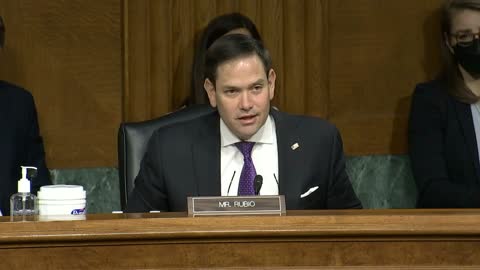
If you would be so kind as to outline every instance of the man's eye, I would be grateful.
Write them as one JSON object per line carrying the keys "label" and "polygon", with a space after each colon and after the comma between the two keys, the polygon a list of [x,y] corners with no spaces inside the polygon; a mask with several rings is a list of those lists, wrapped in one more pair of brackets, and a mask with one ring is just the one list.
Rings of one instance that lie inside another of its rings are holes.
{"label": "man's eye", "polygon": [[462,40],[466,40],[470,38],[470,35],[465,34],[462,34],[458,35],[458,38]]}
{"label": "man's eye", "polygon": [[474,37],[474,34],[466,32],[464,33],[458,33],[457,36],[457,41],[460,42],[469,42],[473,41]]}

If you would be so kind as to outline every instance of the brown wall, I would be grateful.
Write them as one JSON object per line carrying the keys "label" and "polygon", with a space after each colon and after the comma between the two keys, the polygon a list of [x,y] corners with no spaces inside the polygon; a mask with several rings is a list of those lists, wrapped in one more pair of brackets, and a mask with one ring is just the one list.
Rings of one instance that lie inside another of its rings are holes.
{"label": "brown wall", "polygon": [[278,78],[275,105],[285,111],[324,117],[335,123],[341,129],[347,154],[406,153],[406,128],[410,95],[416,83],[433,77],[438,69],[438,17],[433,12],[442,0],[413,0],[395,1],[373,0],[105,0],[36,1],[31,0],[1,0],[0,13],[5,19],[7,27],[7,47],[1,55],[0,78],[17,83],[27,88],[34,94],[38,107],[42,132],[45,138],[49,166],[53,168],[116,166],[116,132],[120,121],[135,121],[153,118],[179,107],[188,95],[190,81],[189,76],[195,38],[212,17],[228,12],[239,11],[251,17],[257,25],[272,55]]}
{"label": "brown wall", "polygon": [[439,69],[439,57],[440,32],[439,20],[434,11],[442,2],[438,0],[413,0],[395,1],[373,0],[330,0],[329,5],[329,33],[328,37],[330,53],[329,70],[329,84],[328,118],[338,126],[342,132],[347,153],[352,154],[387,153],[405,153],[407,146],[406,132],[409,112],[410,96],[416,83],[435,77]]}
{"label": "brown wall", "polygon": [[[278,76],[275,103],[280,109],[290,112],[324,117],[336,124],[342,132],[346,151],[349,155],[406,153],[406,128],[410,101],[409,97],[416,83],[433,78],[439,69],[439,19],[435,12],[441,0],[414,0],[396,1],[374,0],[276,0],[238,1],[212,0],[208,1],[176,0],[148,1],[128,1],[126,9],[129,20],[127,24],[131,39],[127,39],[128,50],[134,57],[129,57],[128,71],[148,71],[129,75],[128,91],[130,99],[125,100],[125,117],[130,120],[140,120],[156,116],[178,107],[188,94],[190,68],[195,35],[216,15],[233,11],[240,11],[254,20],[273,56],[274,64]],[[136,57],[142,51],[142,57]]]}
{"label": "brown wall", "polygon": [[47,161],[49,168],[111,166],[116,164],[116,130],[122,118],[122,75],[121,0],[70,0],[66,1],[54,0],[48,1],[26,0],[0,0],[0,13],[4,18],[6,26],[6,48],[0,54],[0,78],[22,86],[31,91],[35,98],[39,115],[40,126],[46,147]]}

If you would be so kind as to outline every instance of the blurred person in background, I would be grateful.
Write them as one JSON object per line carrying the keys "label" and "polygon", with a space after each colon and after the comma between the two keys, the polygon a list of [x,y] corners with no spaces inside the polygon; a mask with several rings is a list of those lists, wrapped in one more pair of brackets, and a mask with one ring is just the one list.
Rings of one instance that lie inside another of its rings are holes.
{"label": "blurred person in background", "polygon": [[[36,109],[33,97],[29,92],[19,87],[4,81],[0,80],[0,185],[0,211],[5,215],[10,215],[10,206],[9,199],[12,194],[17,193],[17,183],[21,176],[21,166],[33,166],[38,168],[36,176],[30,178],[31,182],[31,192],[36,193],[41,186],[51,184],[49,176],[49,172],[46,166],[44,148],[42,138],[39,133],[39,128]],[[6,28],[2,17],[0,17],[0,53],[3,53],[3,49],[5,45],[5,36]]]}
{"label": "blurred person in background", "polygon": [[443,3],[441,24],[443,57],[444,67],[442,73],[435,80],[417,85],[412,98],[409,126],[409,153],[413,172],[418,190],[417,206],[423,208],[457,208],[480,207],[480,167],[479,163],[480,135],[480,42],[479,38],[480,30],[480,0],[447,0]]}
{"label": "blurred person in background", "polygon": [[193,63],[191,77],[191,95],[190,100],[186,103],[193,104],[207,104],[209,103],[207,95],[204,88],[205,74],[205,56],[208,49],[217,39],[225,35],[232,34],[245,34],[257,40],[262,41],[261,37],[254,23],[247,17],[239,13],[231,13],[227,14],[221,15],[211,20],[207,26],[203,31],[200,39],[196,47]]}

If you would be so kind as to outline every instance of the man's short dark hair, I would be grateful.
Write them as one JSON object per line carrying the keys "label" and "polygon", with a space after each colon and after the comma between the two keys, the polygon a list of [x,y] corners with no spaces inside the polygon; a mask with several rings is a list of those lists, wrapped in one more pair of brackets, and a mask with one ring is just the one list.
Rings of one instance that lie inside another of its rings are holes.
{"label": "man's short dark hair", "polygon": [[0,15],[0,48],[3,48],[4,47],[5,39],[5,27],[4,22],[2,17]]}
{"label": "man's short dark hair", "polygon": [[265,71],[268,77],[268,73],[272,67],[272,62],[268,50],[263,46],[262,42],[246,35],[242,34],[229,34],[220,38],[213,43],[207,51],[205,62],[205,78],[208,78],[214,85],[217,77],[217,70],[218,66],[225,62],[239,58],[257,55],[260,59],[264,66]]}

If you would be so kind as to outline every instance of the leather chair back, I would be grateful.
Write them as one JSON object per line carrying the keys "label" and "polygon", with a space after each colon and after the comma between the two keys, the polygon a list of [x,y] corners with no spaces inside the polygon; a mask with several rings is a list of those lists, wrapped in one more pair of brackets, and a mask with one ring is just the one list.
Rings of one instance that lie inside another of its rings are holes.
{"label": "leather chair back", "polygon": [[208,114],[214,110],[210,105],[193,105],[160,117],[155,119],[139,122],[121,123],[118,134],[118,158],[120,189],[120,198],[122,210],[126,207],[129,193],[133,190],[135,179],[139,171],[141,161],[145,153],[148,142],[153,132],[158,129],[167,126],[196,118]]}

